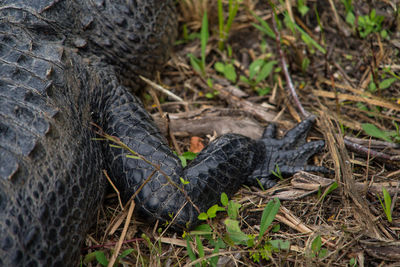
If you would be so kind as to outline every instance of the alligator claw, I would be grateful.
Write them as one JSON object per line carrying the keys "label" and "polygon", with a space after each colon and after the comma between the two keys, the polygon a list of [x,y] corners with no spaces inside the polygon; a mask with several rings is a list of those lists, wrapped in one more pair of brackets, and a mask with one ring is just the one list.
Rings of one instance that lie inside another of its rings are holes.
{"label": "alligator claw", "polygon": [[251,176],[249,178],[249,184],[257,184],[257,179],[264,188],[270,188],[276,184],[273,172],[278,173],[285,177],[290,176],[300,171],[307,171],[329,173],[327,168],[320,166],[307,165],[307,162],[312,155],[321,151],[325,145],[324,141],[320,141],[306,142],[306,137],[308,133],[315,121],[315,116],[310,116],[310,117],[301,122],[295,127],[287,132],[282,139],[276,139],[276,127],[273,123],[267,127],[264,132],[261,139],[257,141],[258,145],[265,150],[264,153],[265,157],[261,159]]}

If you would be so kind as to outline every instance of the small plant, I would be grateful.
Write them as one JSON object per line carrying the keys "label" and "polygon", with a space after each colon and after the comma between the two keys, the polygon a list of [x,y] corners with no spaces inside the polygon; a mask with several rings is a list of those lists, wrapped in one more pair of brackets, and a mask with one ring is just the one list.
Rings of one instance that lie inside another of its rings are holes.
{"label": "small plant", "polygon": [[249,76],[248,78],[242,75],[240,76],[240,80],[248,84],[252,87],[255,88],[259,94],[260,95],[264,95],[268,93],[269,93],[270,89],[269,87],[259,88],[256,89],[256,86],[262,81],[266,79],[272,72],[274,70],[274,66],[278,63],[276,61],[272,60],[273,61],[268,61],[264,59],[257,59],[250,64],[249,69]]}
{"label": "small plant", "polygon": [[230,30],[234,19],[236,15],[238,10],[239,4],[242,0],[229,0],[228,5],[228,17],[226,23],[225,23],[222,0],[218,0],[218,11],[219,33],[219,37],[218,46],[219,50],[223,51],[225,47],[225,43],[227,39]]}
{"label": "small plant", "polygon": [[362,38],[366,37],[370,34],[375,32],[379,32],[383,38],[388,38],[388,34],[386,30],[382,28],[382,24],[384,20],[384,17],[376,14],[376,10],[374,9],[371,10],[370,14],[365,15],[356,17],[353,10],[352,0],[341,0],[345,7],[346,18],[346,22],[355,29],[357,25],[357,31]]}
{"label": "small plant", "polygon": [[236,73],[235,68],[232,63],[228,63],[216,62],[214,66],[215,70],[223,74],[225,78],[232,82],[236,82],[237,77]]}
{"label": "small plant", "polygon": [[386,38],[385,34],[387,35],[386,31],[382,32],[381,31],[382,27],[382,23],[384,19],[384,17],[376,14],[376,10],[374,9],[373,8],[369,15],[359,16],[358,19],[358,27],[357,29],[360,35],[360,37],[364,38],[370,34],[371,33],[377,32],[381,32],[382,37]]}
{"label": "small plant", "polygon": [[175,45],[178,45],[186,43],[193,40],[197,38],[200,38],[200,34],[198,32],[194,32],[190,33],[189,32],[188,28],[186,24],[183,24],[182,29],[182,35],[183,39],[177,40],[175,43]]}
{"label": "small plant", "polygon": [[382,186],[383,198],[383,203],[381,199],[378,194],[378,198],[380,202],[386,216],[389,223],[393,222],[392,221],[392,211],[391,209],[392,201],[391,197],[389,193],[384,186],[383,188]]}
{"label": "small plant", "polygon": [[[215,70],[220,73],[224,75],[225,78],[234,83],[237,79],[237,76],[236,71],[234,65],[234,60],[231,60],[225,63],[221,62],[216,62],[214,65]],[[228,58],[232,58],[232,49],[228,44],[226,51]]]}
{"label": "small plant", "polygon": [[[375,83],[373,78],[371,76],[371,81],[368,86],[368,90],[372,93],[374,93],[378,91],[379,90],[384,90],[392,86],[393,84],[394,83],[400,80],[400,77],[394,73],[394,72],[389,69],[385,69],[385,73],[384,73],[381,75],[382,81],[377,84]],[[387,77],[387,74],[391,75],[393,77]]]}
{"label": "small plant", "polygon": [[341,0],[341,1],[345,7],[346,21],[349,25],[354,26],[355,22],[355,16],[353,12],[353,9],[352,0]]}
{"label": "small plant", "polygon": [[400,137],[397,124],[395,123],[394,123],[396,127],[397,130],[395,131],[386,131],[388,132],[383,131],[377,127],[373,124],[368,123],[364,123],[361,125],[366,134],[383,140],[389,142],[400,142]]}
{"label": "small plant", "polygon": [[309,9],[305,3],[304,2],[306,1],[302,0],[298,0],[297,3],[297,9],[301,15],[302,16],[304,16],[309,10]]}
{"label": "small plant", "polygon": [[274,170],[270,172],[273,174],[273,175],[281,180],[284,180],[283,176],[280,170],[278,165],[275,166],[275,172]]}
{"label": "small plant", "polygon": [[349,265],[350,267],[354,267],[358,266],[357,263],[357,262],[356,258],[351,258],[349,261]]}
{"label": "small plant", "polygon": [[[280,207],[280,203],[278,199],[271,200],[266,206],[263,211],[260,226],[260,230],[258,236],[246,234],[240,229],[239,212],[241,205],[233,200],[229,200],[226,194],[222,192],[221,197],[221,202],[222,206],[216,205],[211,207],[205,212],[198,215],[199,220],[211,220],[216,217],[216,212],[227,212],[228,217],[224,221],[227,234],[218,233],[210,224],[202,224],[189,234],[185,234],[185,238],[187,242],[188,257],[193,261],[200,262],[204,265],[207,263],[214,267],[218,261],[218,256],[214,256],[209,259],[205,257],[202,242],[199,237],[202,236],[214,247],[213,253],[218,253],[218,250],[227,246],[235,246],[239,245],[249,247],[250,256],[255,262],[259,262],[260,258],[268,260],[272,252],[282,249],[289,249],[289,242],[282,240],[271,240],[264,237],[271,225]],[[196,240],[198,255],[197,257],[190,244],[190,240]],[[276,230],[280,228],[272,228]],[[191,238],[194,234],[195,238]]]}
{"label": "small plant", "polygon": [[198,154],[190,151],[183,152],[181,155],[178,155],[174,150],[174,154],[177,155],[181,162],[182,167],[186,167],[187,165],[187,161],[191,161],[195,159],[197,155]]}
{"label": "small plant", "polygon": [[322,240],[320,235],[318,235],[313,241],[311,244],[311,257],[313,258],[317,258],[321,259],[325,257],[326,256],[328,251],[326,248],[322,248]]}
{"label": "small plant", "polygon": [[[97,260],[97,262],[101,265],[106,267],[109,263],[105,254],[104,251],[98,250],[99,251],[95,251],[86,255],[83,261],[84,264],[87,264],[93,261],[93,260]],[[135,250],[133,249],[128,249],[124,251],[117,257],[115,264],[113,265],[117,267],[120,261],[120,260],[124,258],[130,254]]]}
{"label": "small plant", "polygon": [[[283,11],[285,24],[294,34],[296,31],[300,33],[301,37],[301,38],[306,44],[309,48],[311,53],[314,53],[313,47],[314,47],[322,53],[325,54],[327,50],[320,45],[312,38],[299,26],[290,18],[289,14],[286,10],[284,13]],[[259,17],[256,14],[252,13],[252,14],[260,24],[261,25],[253,24],[253,26],[271,38],[276,39],[275,34],[269,25]],[[274,15],[273,19],[276,19],[277,25],[281,25],[280,21]]]}
{"label": "small plant", "polygon": [[326,54],[326,49],[324,48],[309,35],[298,25],[290,18],[289,14],[286,10],[284,13],[284,20],[285,24],[293,33],[297,31],[298,32],[300,33],[301,38],[303,41],[308,47],[310,51],[310,53],[314,53],[313,46],[323,54]]}
{"label": "small plant", "polygon": [[277,38],[276,37],[274,32],[271,28],[268,23],[264,21],[261,17],[257,16],[254,12],[251,11],[252,16],[260,23],[260,25],[253,23],[252,25],[257,29],[269,37],[273,39]]}
{"label": "small plant", "polygon": [[189,54],[190,61],[193,68],[203,76],[207,75],[206,74],[205,70],[206,66],[206,48],[209,36],[208,27],[208,22],[207,13],[205,12],[203,16],[202,25],[200,34],[201,48],[201,59],[199,59],[192,54]]}
{"label": "small plant", "polygon": [[333,182],[325,191],[321,197],[320,200],[322,202],[328,194],[329,194],[337,188],[338,186],[337,182]]}

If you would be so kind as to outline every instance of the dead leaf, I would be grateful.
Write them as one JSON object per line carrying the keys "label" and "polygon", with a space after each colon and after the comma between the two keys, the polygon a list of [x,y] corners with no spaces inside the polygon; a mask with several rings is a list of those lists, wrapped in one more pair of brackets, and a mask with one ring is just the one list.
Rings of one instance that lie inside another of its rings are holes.
{"label": "dead leaf", "polygon": [[190,148],[189,150],[194,153],[198,153],[204,148],[203,139],[199,137],[195,136],[192,136],[190,142]]}

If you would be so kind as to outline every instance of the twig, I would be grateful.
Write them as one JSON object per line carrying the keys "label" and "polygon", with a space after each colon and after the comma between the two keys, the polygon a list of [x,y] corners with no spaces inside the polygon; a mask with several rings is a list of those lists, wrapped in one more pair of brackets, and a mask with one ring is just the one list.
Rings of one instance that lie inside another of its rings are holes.
{"label": "twig", "polygon": [[[309,227],[305,224],[296,216],[289,210],[285,207],[281,206],[279,211],[281,212],[275,216],[276,219],[282,223],[283,223],[292,228],[302,233],[307,235],[311,235],[314,231],[313,229]],[[323,237],[321,237],[322,241],[328,246],[333,248],[337,247],[335,246],[337,245],[331,242],[327,239]]]}
{"label": "twig", "polygon": [[139,77],[144,81],[155,89],[158,90],[163,93],[169,96],[177,101],[181,102],[185,102],[182,98],[174,94],[170,91],[157,84],[150,80],[140,75]]}
{"label": "twig", "polygon": [[[290,75],[288,69],[283,50],[281,48],[281,40],[280,34],[277,28],[276,20],[275,16],[272,20],[273,24],[273,28],[276,38],[276,44],[279,55],[280,61],[282,68],[287,84],[288,90],[295,104],[304,118],[309,116],[310,114],[303,107],[299,99],[295,89]],[[275,9],[274,12],[275,14]]]}
{"label": "twig", "polygon": [[113,188],[114,190],[117,194],[118,199],[120,207],[121,207],[121,210],[124,210],[124,207],[123,207],[121,199],[119,190],[117,188],[112,181],[108,174],[106,170],[103,169],[103,172],[105,176]]}
{"label": "twig", "polygon": [[[400,148],[400,144],[396,143],[386,142],[388,141],[375,140],[371,140],[371,147],[377,147],[377,146],[385,148],[394,148],[392,149]],[[362,139],[360,138],[346,136],[343,138],[351,142],[361,145],[368,144],[369,142],[369,140]]]}
{"label": "twig", "polygon": [[[118,243],[116,242],[112,242],[108,243],[102,244],[90,246],[88,247],[82,248],[82,251],[90,250],[95,249],[109,247],[115,246]],[[140,241],[141,242],[145,240],[142,238],[134,238],[132,239],[126,240],[122,243],[126,244],[134,242],[136,242]]]}
{"label": "twig", "polygon": [[130,202],[130,204],[127,217],[125,222],[124,227],[119,240],[116,246],[113,254],[108,264],[108,267],[113,267],[118,255],[124,241],[132,216],[135,205],[135,203],[132,199]]}
{"label": "twig", "polygon": [[176,150],[179,155],[182,153],[177,142],[175,137],[173,133],[170,129],[169,124],[170,126],[170,120],[167,113],[166,115],[162,110],[160,102],[154,90],[154,89],[151,88],[149,92],[151,95],[156,105],[160,115],[164,120],[166,122],[168,133],[168,135],[170,138],[175,150]]}
{"label": "twig", "polygon": [[369,154],[375,158],[387,160],[392,161],[400,161],[400,157],[398,156],[392,156],[388,154],[381,152],[376,151],[350,141],[346,139],[344,139],[344,141],[345,145],[353,151],[363,155],[367,155]]}
{"label": "twig", "polygon": [[[123,207],[122,210],[124,211],[119,217],[116,221],[115,224],[113,221],[111,229],[108,234],[112,234],[116,231],[123,221],[123,220],[127,214],[125,207]],[[142,189],[151,179],[154,175],[156,171],[157,170],[153,170],[153,171],[140,186],[130,198],[127,202],[129,204],[137,195]],[[111,226],[111,223],[110,224]]]}

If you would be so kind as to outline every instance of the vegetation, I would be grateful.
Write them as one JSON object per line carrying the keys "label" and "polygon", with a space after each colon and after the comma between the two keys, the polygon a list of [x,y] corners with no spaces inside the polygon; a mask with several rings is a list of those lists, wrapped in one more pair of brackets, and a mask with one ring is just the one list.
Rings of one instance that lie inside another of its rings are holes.
{"label": "vegetation", "polygon": [[[257,124],[263,126],[272,121],[259,115],[260,111],[271,114],[280,127],[286,129],[303,117],[286,88],[293,86],[303,107],[320,118],[311,138],[326,140],[326,150],[312,160],[331,169],[333,173],[310,178],[304,174],[285,181],[277,165],[274,174],[281,185],[278,190],[244,186],[231,200],[223,193],[219,203],[210,203],[211,207],[198,215],[203,224],[182,234],[169,230],[163,224],[150,225],[140,223],[140,217],[131,221],[116,262],[125,266],[141,265],[146,266],[216,266],[225,262],[226,266],[270,266],[315,265],[348,266],[386,265],[400,261],[399,257],[379,254],[382,248],[397,251],[399,238],[400,209],[398,204],[400,139],[399,37],[394,33],[400,29],[399,7],[389,1],[370,2],[350,0],[316,1],[299,0],[295,1],[181,0],[178,5],[180,20],[180,33],[173,58],[161,75],[159,82],[186,101],[176,104],[167,96],[161,107],[165,112],[183,114],[188,111],[200,111],[202,117],[217,112],[235,119],[256,118]],[[88,237],[82,262],[84,266],[97,262],[103,266],[107,265],[120,238],[126,211],[120,211],[117,197],[110,196],[99,216],[99,222]],[[191,151],[189,136],[177,136],[180,151]],[[184,166],[195,157],[195,153],[186,152],[179,156]],[[241,96],[225,96],[228,89],[240,90]],[[180,186],[190,182],[182,177]],[[206,141],[214,137],[200,134]],[[250,103],[253,109],[248,108],[243,102]],[[284,60],[287,65],[287,72],[282,64]]]}

